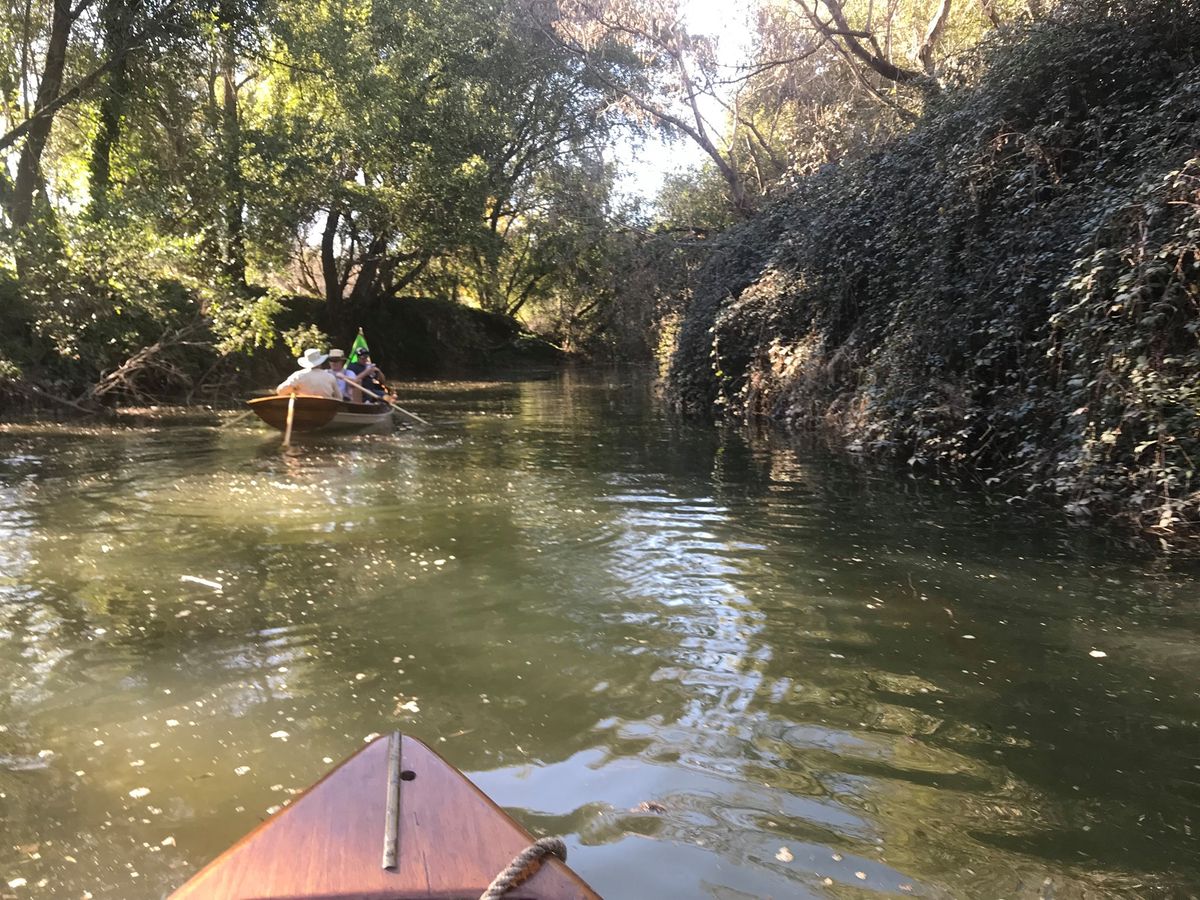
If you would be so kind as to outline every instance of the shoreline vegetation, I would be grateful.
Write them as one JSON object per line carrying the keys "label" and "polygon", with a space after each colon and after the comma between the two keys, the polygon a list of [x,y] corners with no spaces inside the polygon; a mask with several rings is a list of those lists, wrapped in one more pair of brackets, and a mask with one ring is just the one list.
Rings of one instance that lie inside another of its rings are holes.
{"label": "shoreline vegetation", "polygon": [[[234,406],[252,393],[274,385],[295,369],[293,348],[305,343],[350,347],[354,335],[320,327],[323,303],[313,298],[284,298],[274,319],[275,326],[293,335],[291,342],[278,341],[251,354],[222,354],[214,330],[203,322],[165,336],[138,351],[92,385],[60,380],[44,383],[31,379],[0,379],[0,410],[31,412],[53,410],[64,415],[103,416],[149,405]],[[574,356],[523,328],[515,319],[450,302],[428,299],[395,301],[370,315],[375,357],[393,381],[474,375],[559,367]]]}
{"label": "shoreline vegetation", "polygon": [[872,155],[814,177],[754,219],[721,235],[701,270],[670,367],[671,393],[679,408],[741,418],[760,414],[794,427],[822,429],[852,452],[889,459],[909,468],[955,472],[1012,503],[1050,503],[1083,521],[1143,535],[1160,551],[1195,550],[1200,537],[1200,87],[1195,18],[1140,23],[1043,23],[990,56],[980,82],[941,99],[914,130]]}
{"label": "shoreline vegetation", "polygon": [[[1194,552],[1200,544],[1200,8],[1199,0],[993,0],[989,2],[805,0],[754,5],[751,46],[735,66],[723,61],[716,38],[689,33],[678,0],[357,0],[318,9],[284,0],[34,1],[0,24],[11,52],[0,88],[0,409],[55,409],[66,416],[161,401],[203,405],[279,381],[305,346],[348,346],[361,325],[383,370],[396,379],[553,366],[575,359],[661,366],[669,401],[681,412],[820,432],[853,454],[894,463],[903,471],[953,473],[1011,504],[1061,508],[1080,522],[1146,538],[1154,553]],[[613,146],[663,132],[701,148],[706,164],[669,177],[653,202],[622,196]]]}

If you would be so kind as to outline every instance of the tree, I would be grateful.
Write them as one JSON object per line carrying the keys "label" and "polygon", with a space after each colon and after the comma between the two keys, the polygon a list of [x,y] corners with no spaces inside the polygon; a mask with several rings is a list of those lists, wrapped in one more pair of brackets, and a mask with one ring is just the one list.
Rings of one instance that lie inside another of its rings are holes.
{"label": "tree", "polygon": [[41,164],[55,118],[65,106],[80,102],[99,81],[111,72],[120,68],[131,55],[144,49],[153,52],[155,43],[167,39],[188,11],[181,0],[141,7],[135,21],[117,14],[110,20],[112,27],[101,28],[112,40],[101,53],[93,55],[100,60],[91,65],[66,88],[64,84],[73,37],[82,44],[77,55],[87,56],[98,30],[89,22],[86,28],[80,26],[81,19],[92,7],[95,0],[81,0],[74,6],[67,0],[52,0],[48,17],[49,32],[39,69],[34,59],[39,42],[32,38],[32,4],[28,4],[20,44],[22,48],[20,78],[22,85],[37,80],[36,100],[22,120],[11,125],[0,138],[0,152],[21,142],[15,175],[10,184],[6,174],[0,176],[0,200],[13,230],[18,233],[31,223],[36,196],[44,189]]}
{"label": "tree", "polygon": [[[98,126],[92,145],[92,153],[89,168],[89,214],[95,219],[102,217],[108,209],[109,194],[112,184],[112,156],[120,141],[123,122],[126,114],[131,86],[128,55],[121,55],[113,65],[103,86],[98,109]],[[127,41],[135,10],[126,0],[102,0],[100,10],[103,46],[107,55],[114,56]]]}
{"label": "tree", "polygon": [[105,372],[137,373],[140,348],[170,345],[162,337],[248,326],[257,341],[270,305],[254,306],[265,289],[304,286],[325,298],[329,326],[399,296],[447,294],[508,315],[547,314],[579,335],[598,322],[611,295],[598,279],[611,215],[612,169],[605,156],[616,117],[614,92],[588,66],[524,15],[519,0],[357,0],[310,3],[274,0],[12,0],[0,13],[0,30],[12,52],[0,60],[0,244],[16,290],[1,313],[0,364],[13,351],[26,362],[97,383]]}
{"label": "tree", "polygon": [[584,62],[597,80],[623,101],[632,118],[673,130],[701,146],[725,181],[734,207],[742,217],[751,215],[757,206],[747,190],[742,174],[732,161],[729,147],[721,145],[721,123],[712,124],[704,112],[705,98],[713,98],[719,81],[713,39],[688,33],[677,0],[559,0],[555,3],[530,0],[527,13],[564,48]]}
{"label": "tree", "polygon": [[[512,304],[503,261],[514,225],[537,205],[537,173],[570,158],[584,159],[607,134],[606,96],[566,54],[512,14],[510,6],[474,0],[445,0],[441,3],[392,0],[285,11],[274,56],[270,109],[260,126],[266,143],[280,150],[270,182],[270,199],[262,197],[258,224],[274,234],[267,242],[286,245],[309,284],[320,288],[332,316],[348,301],[355,304],[400,295],[425,279],[466,292],[483,306],[503,310]],[[311,252],[308,235],[320,233],[319,252]]]}

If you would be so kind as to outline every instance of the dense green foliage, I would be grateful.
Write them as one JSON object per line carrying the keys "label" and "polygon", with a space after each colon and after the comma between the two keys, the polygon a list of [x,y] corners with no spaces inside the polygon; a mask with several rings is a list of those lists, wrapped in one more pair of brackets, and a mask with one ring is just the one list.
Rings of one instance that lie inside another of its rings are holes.
{"label": "dense green foliage", "polygon": [[1014,500],[1047,493],[1061,498],[1074,514],[1118,514],[1163,537],[1194,533],[1200,522],[1200,343],[1200,17],[1180,3],[1098,14],[1094,8],[996,35],[979,49],[978,74],[933,100],[919,127],[872,155],[809,179],[760,217],[724,235],[700,278],[673,364],[674,393],[684,406],[826,423],[856,448],[893,455],[913,465],[948,465],[975,475]]}
{"label": "dense green foliage", "polygon": [[0,18],[5,54],[0,79],[0,155],[0,260],[6,300],[0,313],[2,374],[87,400],[108,395],[226,389],[245,355],[278,342],[281,297],[305,293],[325,301],[306,326],[335,336],[386,316],[385,306],[406,297],[447,298],[497,313],[532,317],[573,346],[592,341],[611,318],[594,314],[609,301],[592,283],[605,264],[614,215],[613,173],[603,157],[614,124],[608,91],[508,0],[357,0],[335,3],[246,2],[93,0],[11,3]]}

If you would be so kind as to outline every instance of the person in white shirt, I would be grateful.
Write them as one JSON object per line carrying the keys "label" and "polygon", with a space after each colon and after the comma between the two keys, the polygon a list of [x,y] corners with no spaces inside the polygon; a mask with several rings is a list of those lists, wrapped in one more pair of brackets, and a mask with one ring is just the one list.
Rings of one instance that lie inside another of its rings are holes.
{"label": "person in white shirt", "polygon": [[328,369],[321,368],[329,357],[314,347],[304,351],[303,355],[297,358],[300,369],[291,375],[277,387],[276,393],[281,395],[294,394],[322,397],[332,399],[342,399],[342,391],[336,378]]}

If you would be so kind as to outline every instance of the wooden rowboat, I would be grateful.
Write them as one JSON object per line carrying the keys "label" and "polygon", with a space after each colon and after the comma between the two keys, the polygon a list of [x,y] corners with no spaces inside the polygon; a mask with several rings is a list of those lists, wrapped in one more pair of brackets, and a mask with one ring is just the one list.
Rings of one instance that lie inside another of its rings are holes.
{"label": "wooden rowboat", "polygon": [[[397,733],[374,741],[349,758],[290,805],[215,859],[172,895],[173,900],[265,900],[269,898],[359,898],[363,900],[478,899],[495,879],[534,839],[457,770],[419,740]],[[503,895],[508,900],[599,900],[598,895],[559,860],[549,856],[533,864],[533,873]]]}
{"label": "wooden rowboat", "polygon": [[[383,403],[354,403],[307,395],[296,395],[293,426],[294,432],[366,430],[390,423],[393,409]],[[292,395],[275,395],[251,400],[247,404],[267,424],[279,430],[285,430],[289,403]]]}

